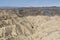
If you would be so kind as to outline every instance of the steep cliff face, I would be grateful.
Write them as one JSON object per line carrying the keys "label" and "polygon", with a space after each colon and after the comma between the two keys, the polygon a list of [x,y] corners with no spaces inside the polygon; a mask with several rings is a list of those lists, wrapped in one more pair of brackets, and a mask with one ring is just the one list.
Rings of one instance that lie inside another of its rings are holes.
{"label": "steep cliff face", "polygon": [[46,10],[48,9],[33,9],[35,10],[31,9],[22,9],[20,10],[0,10],[0,40],[51,40],[51,39],[55,40],[59,40],[60,36],[59,37],[60,33],[59,35],[60,31],[59,33],[60,30],[60,26],[59,28],[60,24],[59,26],[60,22],[60,11],[55,9],[56,10],[50,9]]}

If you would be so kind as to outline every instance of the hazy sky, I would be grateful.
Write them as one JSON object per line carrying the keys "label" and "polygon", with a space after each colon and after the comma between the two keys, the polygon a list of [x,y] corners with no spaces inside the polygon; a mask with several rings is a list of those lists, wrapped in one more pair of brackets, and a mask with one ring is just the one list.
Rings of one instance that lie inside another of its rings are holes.
{"label": "hazy sky", "polygon": [[46,6],[60,6],[60,0],[0,0],[0,7],[33,7]]}

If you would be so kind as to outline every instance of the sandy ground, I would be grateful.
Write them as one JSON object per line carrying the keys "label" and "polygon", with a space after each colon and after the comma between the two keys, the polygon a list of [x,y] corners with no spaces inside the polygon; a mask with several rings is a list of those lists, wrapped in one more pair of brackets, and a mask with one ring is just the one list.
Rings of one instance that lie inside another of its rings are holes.
{"label": "sandy ground", "polygon": [[5,14],[0,14],[0,40],[60,40],[60,16],[39,16],[41,15],[33,16],[19,17],[15,14],[11,14],[13,15],[6,13],[7,14],[3,13]]}

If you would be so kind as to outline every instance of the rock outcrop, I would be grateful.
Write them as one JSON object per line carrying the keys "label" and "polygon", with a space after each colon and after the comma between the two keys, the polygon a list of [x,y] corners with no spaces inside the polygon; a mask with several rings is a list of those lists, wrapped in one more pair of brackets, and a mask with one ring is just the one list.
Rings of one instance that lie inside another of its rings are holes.
{"label": "rock outcrop", "polygon": [[4,10],[1,9],[0,12],[0,40],[59,40],[60,38],[59,34],[60,36],[60,10],[56,10],[55,8],[55,10],[51,9],[46,10],[48,9],[33,9],[35,10],[31,9],[27,9],[15,10],[6,10],[8,9]]}

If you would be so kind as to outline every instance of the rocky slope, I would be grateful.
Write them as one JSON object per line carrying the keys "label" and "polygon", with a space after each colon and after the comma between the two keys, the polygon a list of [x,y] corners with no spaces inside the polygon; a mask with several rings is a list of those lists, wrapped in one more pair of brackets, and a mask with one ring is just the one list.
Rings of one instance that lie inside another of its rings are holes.
{"label": "rocky slope", "polygon": [[10,10],[12,9],[8,10],[7,9],[3,10],[1,8],[0,13],[0,40],[60,40],[60,10],[54,9],[28,9],[14,10]]}

